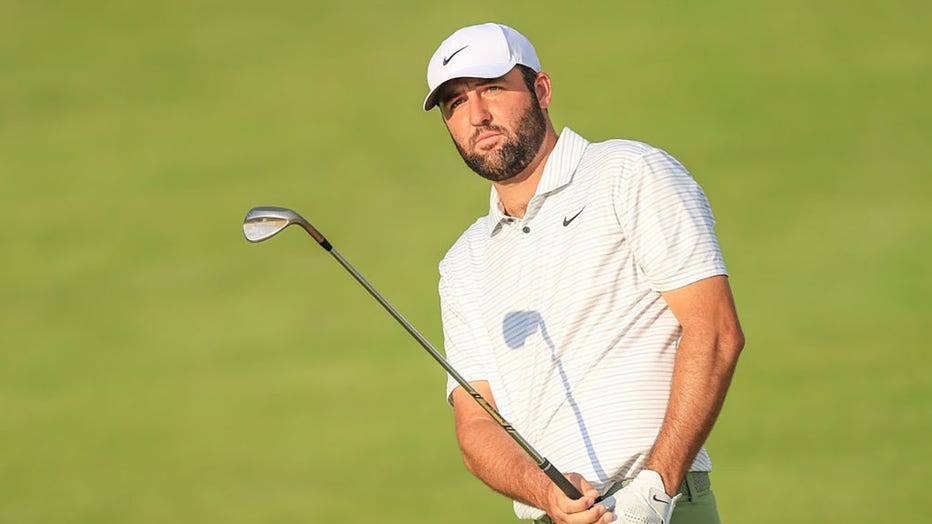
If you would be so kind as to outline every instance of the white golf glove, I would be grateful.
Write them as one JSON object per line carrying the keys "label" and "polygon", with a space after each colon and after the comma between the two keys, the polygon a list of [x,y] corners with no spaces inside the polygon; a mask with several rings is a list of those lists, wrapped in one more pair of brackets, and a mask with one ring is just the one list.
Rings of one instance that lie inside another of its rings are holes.
{"label": "white golf glove", "polygon": [[660,475],[656,471],[644,469],[628,485],[614,494],[615,504],[614,513],[619,524],[669,524],[676,501],[683,495],[679,494],[672,498],[667,495]]}

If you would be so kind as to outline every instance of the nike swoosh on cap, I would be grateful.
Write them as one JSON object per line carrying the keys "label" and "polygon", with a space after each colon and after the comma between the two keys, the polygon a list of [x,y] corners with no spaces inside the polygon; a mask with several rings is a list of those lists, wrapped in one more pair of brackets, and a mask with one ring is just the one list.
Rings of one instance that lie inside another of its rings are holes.
{"label": "nike swoosh on cap", "polygon": [[454,56],[468,47],[470,46],[468,45],[467,45],[455,51],[450,55],[448,57],[444,57],[442,61],[442,65],[445,66],[450,62]]}

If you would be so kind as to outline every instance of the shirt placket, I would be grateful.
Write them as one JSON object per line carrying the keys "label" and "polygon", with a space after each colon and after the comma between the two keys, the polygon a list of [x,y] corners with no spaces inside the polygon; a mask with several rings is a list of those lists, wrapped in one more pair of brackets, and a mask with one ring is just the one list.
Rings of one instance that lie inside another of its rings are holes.
{"label": "shirt placket", "polygon": [[[540,279],[542,266],[548,263],[541,258],[539,237],[541,224],[538,214],[543,197],[535,196],[529,203],[525,216],[516,223],[520,253],[521,273],[521,287],[524,304],[523,310],[538,316],[544,314],[541,310],[541,294],[544,287]],[[542,334],[543,326],[537,325],[533,334],[528,337],[525,350],[532,356],[532,376],[542,377],[549,363],[549,349],[546,345]],[[529,395],[526,410],[529,423],[540,422],[542,419],[537,412],[539,408],[537,395]],[[540,431],[541,427],[535,426],[527,429],[535,438]]]}

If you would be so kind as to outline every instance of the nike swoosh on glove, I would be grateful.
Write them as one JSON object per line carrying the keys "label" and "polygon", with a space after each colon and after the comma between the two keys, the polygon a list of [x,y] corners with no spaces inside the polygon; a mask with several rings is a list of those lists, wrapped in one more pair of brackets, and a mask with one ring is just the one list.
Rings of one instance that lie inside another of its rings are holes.
{"label": "nike swoosh on glove", "polygon": [[614,511],[618,524],[669,524],[676,502],[683,494],[679,494],[671,498],[666,494],[660,474],[656,471],[644,469],[627,486],[617,492],[614,497],[616,502]]}

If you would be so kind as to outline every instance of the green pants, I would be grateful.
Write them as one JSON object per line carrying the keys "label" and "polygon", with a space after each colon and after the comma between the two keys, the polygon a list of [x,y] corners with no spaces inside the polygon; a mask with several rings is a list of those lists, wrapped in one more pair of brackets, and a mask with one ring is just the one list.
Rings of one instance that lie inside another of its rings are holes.
{"label": "green pants", "polygon": [[678,500],[671,519],[671,524],[720,524],[714,493],[710,489],[706,492],[690,498],[685,496]]}
{"label": "green pants", "polygon": [[[679,488],[678,493],[684,494],[676,503],[670,524],[720,524],[715,498],[706,472],[690,472]],[[548,517],[534,521],[535,524],[548,524],[552,522]]]}

